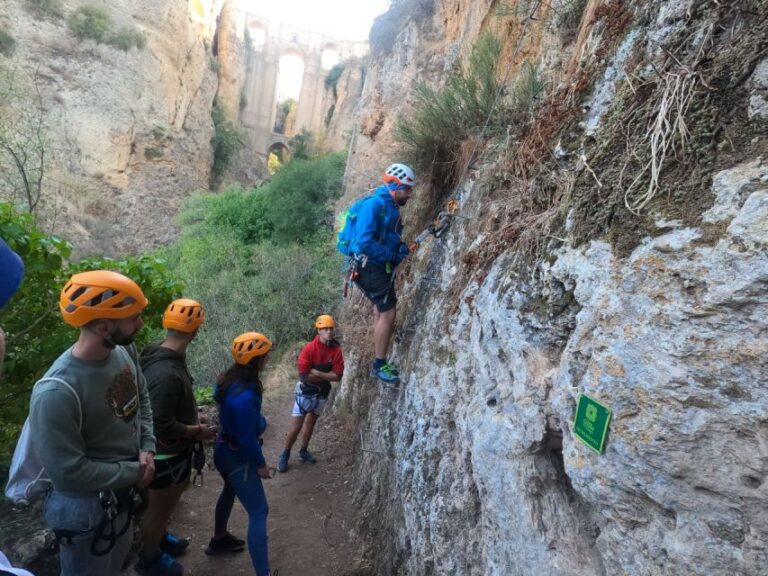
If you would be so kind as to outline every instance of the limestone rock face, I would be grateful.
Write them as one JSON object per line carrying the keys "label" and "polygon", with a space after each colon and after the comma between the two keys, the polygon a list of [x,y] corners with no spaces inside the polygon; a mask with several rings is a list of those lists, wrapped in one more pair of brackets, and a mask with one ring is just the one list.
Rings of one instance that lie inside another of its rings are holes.
{"label": "limestone rock face", "polygon": [[[498,159],[505,147],[495,142],[451,196],[459,202],[459,217],[440,241],[428,240],[403,267],[398,294],[398,324],[390,357],[403,377],[399,390],[387,389],[369,378],[370,344],[347,343],[349,361],[336,405],[359,416],[360,432],[356,474],[357,501],[367,512],[362,526],[379,539],[378,574],[547,575],[761,575],[768,561],[768,388],[768,169],[764,155],[735,152],[703,181],[700,196],[713,199],[693,225],[658,217],[653,230],[624,255],[602,237],[574,245],[569,236],[575,215],[568,214],[563,235],[541,239],[550,248],[534,267],[510,244],[499,241],[497,214],[515,204],[514,194],[490,200],[489,183],[503,177]],[[403,18],[390,46],[373,49],[348,170],[346,203],[378,180],[379,171],[398,154],[391,130],[398,113],[408,109],[409,90],[390,81],[398,75],[437,84],[478,35],[496,22],[488,4],[446,1],[434,2],[429,16]],[[585,88],[580,130],[600,140],[615,109],[629,64],[639,53],[654,57],[669,38],[694,34],[681,29],[693,4],[652,0],[642,28],[615,29],[595,22],[628,3],[588,0],[575,45],[560,49],[545,29],[522,48],[545,72],[571,68],[570,59],[604,58],[604,65]],[[578,395],[587,394],[611,408],[613,415],[605,452],[597,456],[571,433]],[[347,325],[371,322],[368,301],[354,296],[345,313]],[[756,118],[749,94],[737,102],[742,118]],[[760,63],[748,81],[751,94],[762,94]],[[403,209],[408,237],[408,224],[414,207]],[[491,254],[473,268],[476,254]],[[610,50],[599,50],[611,32]],[[511,3],[527,11],[533,2]],[[760,151],[758,131],[749,135]]]}
{"label": "limestone rock face", "polygon": [[764,120],[768,120],[768,59],[763,59],[757,66],[752,76],[751,81],[753,89],[753,93],[750,99],[749,108],[749,114],[751,118],[756,118]]}
{"label": "limestone rock face", "polygon": [[[209,112],[217,82],[209,64],[210,22],[214,13],[200,12],[208,3],[196,2],[194,13],[185,1],[139,1],[126,4],[98,0],[94,2],[64,1],[64,17],[40,17],[26,10],[23,0],[8,0],[0,17],[2,25],[17,41],[17,51],[7,64],[30,78],[36,74],[50,122],[54,148],[60,152],[51,168],[45,210],[57,226],[57,231],[74,240],[79,253],[117,254],[156,246],[175,236],[173,221],[182,200],[194,190],[207,187],[211,161],[210,139],[214,131]],[[66,26],[66,17],[85,3],[103,9],[110,17],[112,31],[126,27],[141,32],[146,40],[146,48],[123,51],[108,44],[76,40]]]}
{"label": "limestone rock face", "polygon": [[357,123],[358,102],[362,93],[365,76],[365,62],[354,59],[344,63],[345,68],[337,82],[335,90],[327,89],[322,108],[328,111],[332,105],[332,114],[326,116],[325,147],[330,150],[341,150],[348,146]]}

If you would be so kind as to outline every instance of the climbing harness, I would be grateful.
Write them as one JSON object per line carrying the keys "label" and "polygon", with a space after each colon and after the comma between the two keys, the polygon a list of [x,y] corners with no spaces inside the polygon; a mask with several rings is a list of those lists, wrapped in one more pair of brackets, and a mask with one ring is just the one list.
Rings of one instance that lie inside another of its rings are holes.
{"label": "climbing harness", "polygon": [[345,259],[346,263],[345,279],[343,285],[343,296],[344,298],[348,297],[350,285],[358,280],[359,276],[359,271],[366,266],[368,257],[365,255],[356,254],[349,256]]}
{"label": "climbing harness", "polygon": [[[155,481],[170,476],[173,484],[178,484],[185,473],[192,457],[194,448],[170,457],[163,459],[156,457],[155,459],[157,467],[153,481]],[[162,471],[156,471],[161,467],[160,463],[162,463]]]}
{"label": "climbing harness", "polygon": [[[206,461],[206,456],[204,447],[202,442],[198,441],[194,444],[192,451],[192,467],[194,471],[192,478],[192,486],[203,486],[204,482],[204,469]],[[199,477],[199,484],[196,483]]]}
{"label": "climbing harness", "polygon": [[321,399],[321,397],[318,393],[312,394],[307,394],[303,392],[295,394],[295,400],[300,412],[302,416],[313,412],[317,409]]}
{"label": "climbing harness", "polygon": [[[98,499],[104,514],[98,525],[82,532],[62,529],[53,529],[58,544],[65,542],[72,544],[73,538],[92,532],[94,533],[90,549],[91,554],[95,556],[104,556],[110,553],[119,538],[127,532],[133,518],[135,489],[131,488],[117,490],[107,490],[98,492]],[[117,529],[116,525],[118,517],[125,512],[125,522]]]}

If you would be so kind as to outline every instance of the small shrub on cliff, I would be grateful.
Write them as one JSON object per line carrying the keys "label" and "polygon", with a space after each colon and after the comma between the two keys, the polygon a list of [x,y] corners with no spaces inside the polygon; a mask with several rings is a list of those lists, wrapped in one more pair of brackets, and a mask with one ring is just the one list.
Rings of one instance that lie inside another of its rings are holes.
{"label": "small shrub on cliff", "polygon": [[462,154],[462,143],[473,137],[489,137],[506,133],[508,129],[522,130],[530,121],[539,102],[544,85],[535,67],[529,64],[523,65],[514,81],[507,86],[498,79],[501,43],[491,35],[483,35],[472,49],[468,66],[452,74],[442,88],[434,89],[423,83],[418,84],[414,92],[415,101],[411,113],[400,118],[395,128],[395,137],[403,145],[406,160],[419,170],[431,174],[433,182],[442,187],[452,185],[463,167],[458,165]]}
{"label": "small shrub on cliff", "polygon": [[68,17],[67,22],[69,29],[77,39],[82,41],[89,39],[97,42],[101,42],[105,39],[110,27],[110,18],[108,13],[102,9],[94,6],[82,6],[76,10]]}
{"label": "small shrub on cliff", "polygon": [[0,29],[0,54],[10,57],[14,54],[16,46],[16,41],[11,35],[4,31]]}
{"label": "small shrub on cliff", "polygon": [[583,13],[588,0],[568,0],[556,15],[556,22],[560,38],[564,45],[569,44],[575,40],[579,29]]}
{"label": "small shrub on cliff", "polygon": [[157,147],[146,147],[144,150],[144,154],[145,158],[151,160],[160,158],[164,156],[162,149]]}
{"label": "small shrub on cliff", "polygon": [[[415,103],[411,113],[399,119],[395,129],[395,136],[404,146],[407,159],[415,168],[432,173],[435,180],[442,184],[450,183],[455,176],[457,154],[460,143],[471,135],[480,133],[490,116],[490,129],[496,129],[504,123],[499,117],[500,107],[493,108],[501,85],[497,78],[497,69],[501,48],[500,42],[492,35],[484,35],[477,41],[471,53],[468,67],[452,74],[442,88],[434,89],[423,83],[417,85],[414,93]],[[496,111],[496,118],[491,114]]]}
{"label": "small shrub on cliff", "polygon": [[146,38],[142,32],[134,28],[124,27],[117,32],[109,36],[105,42],[110,45],[126,52],[132,48],[143,49],[146,45]]}
{"label": "small shrub on cliff", "polygon": [[212,178],[218,178],[223,174],[235,153],[245,144],[245,137],[243,133],[232,121],[228,119],[225,107],[218,100],[214,100],[211,114],[215,129],[215,134],[211,140],[214,156],[214,160],[212,168]]}
{"label": "small shrub on cliff", "polygon": [[337,97],[337,88],[338,82],[345,68],[343,64],[336,64],[331,68],[326,76],[324,81],[326,89],[332,89],[334,97]]}
{"label": "small shrub on cliff", "polygon": [[26,0],[25,7],[32,13],[41,17],[61,17],[63,14],[63,8],[61,0]]}

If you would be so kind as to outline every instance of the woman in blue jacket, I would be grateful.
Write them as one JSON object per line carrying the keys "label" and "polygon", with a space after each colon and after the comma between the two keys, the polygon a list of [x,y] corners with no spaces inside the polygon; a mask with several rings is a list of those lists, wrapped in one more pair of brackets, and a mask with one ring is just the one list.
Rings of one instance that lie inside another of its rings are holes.
{"label": "woman in blue jacket", "polygon": [[262,482],[270,476],[262,451],[260,438],[268,424],[261,412],[263,386],[260,380],[260,374],[266,364],[272,344],[264,335],[256,332],[249,332],[234,338],[231,350],[235,363],[219,376],[214,397],[219,406],[221,430],[215,444],[214,453],[214,463],[224,480],[224,487],[216,505],[215,534],[206,551],[210,555],[230,551],[242,550],[242,543],[227,533],[226,528],[236,494],[249,515],[248,547],[257,576],[269,576],[266,521],[268,513],[268,506]]}

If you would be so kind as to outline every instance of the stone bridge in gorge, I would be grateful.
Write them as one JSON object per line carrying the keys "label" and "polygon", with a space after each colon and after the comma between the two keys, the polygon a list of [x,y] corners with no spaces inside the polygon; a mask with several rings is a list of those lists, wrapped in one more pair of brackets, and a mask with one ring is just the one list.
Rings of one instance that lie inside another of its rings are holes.
{"label": "stone bridge in gorge", "polygon": [[337,98],[331,82],[326,81],[333,67],[348,60],[362,58],[368,54],[368,43],[344,41],[272,20],[257,13],[246,13],[244,22],[250,50],[246,57],[247,71],[242,93],[240,119],[249,136],[253,149],[265,164],[271,151],[281,156],[290,138],[304,128],[321,136],[332,113]]}

